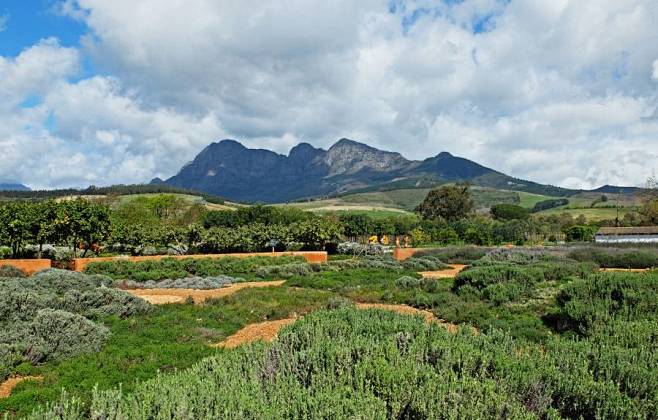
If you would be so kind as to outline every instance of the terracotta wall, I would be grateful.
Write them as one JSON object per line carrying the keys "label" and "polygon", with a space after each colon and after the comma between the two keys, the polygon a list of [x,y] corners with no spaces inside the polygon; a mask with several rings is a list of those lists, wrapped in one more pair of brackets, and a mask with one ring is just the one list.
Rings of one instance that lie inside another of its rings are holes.
{"label": "terracotta wall", "polygon": [[421,250],[422,249],[416,248],[395,248],[393,253],[393,257],[397,260],[400,261],[405,260],[411,257],[417,252]]}
{"label": "terracotta wall", "polygon": [[21,269],[30,275],[42,270],[46,269],[51,268],[51,259],[9,259],[7,260],[0,260],[0,266],[6,265],[10,265]]}
{"label": "terracotta wall", "polygon": [[217,258],[232,257],[243,258],[257,256],[270,256],[274,257],[285,256],[301,256],[305,258],[308,263],[320,263],[327,262],[328,258],[327,252],[323,251],[297,251],[293,252],[282,252],[242,253],[214,254],[184,255],[171,256],[167,255],[127,257],[111,257],[89,258],[83,258],[75,259],[73,263],[73,271],[82,271],[89,263],[96,262],[123,260],[135,262],[153,260],[159,260],[165,258],[174,258],[178,259],[195,258]]}

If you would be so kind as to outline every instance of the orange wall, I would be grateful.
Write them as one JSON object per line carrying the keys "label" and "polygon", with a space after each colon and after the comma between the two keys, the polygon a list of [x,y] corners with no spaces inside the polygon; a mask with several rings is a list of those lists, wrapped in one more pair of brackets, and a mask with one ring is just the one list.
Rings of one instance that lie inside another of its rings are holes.
{"label": "orange wall", "polygon": [[0,266],[6,265],[10,265],[21,269],[30,275],[42,270],[46,269],[51,268],[51,259],[11,259],[9,260],[0,260]]}
{"label": "orange wall", "polygon": [[394,251],[393,255],[396,260],[400,261],[405,260],[411,257],[417,252],[421,250],[422,249],[414,248],[395,248]]}
{"label": "orange wall", "polygon": [[178,255],[172,256],[166,255],[148,256],[126,257],[111,257],[89,258],[78,258],[73,261],[73,271],[83,271],[88,264],[94,262],[100,262],[121,260],[134,262],[152,260],[159,260],[165,258],[185,259],[188,258],[219,258],[230,257],[243,258],[257,256],[271,256],[275,257],[284,256],[301,256],[305,258],[308,263],[323,263],[328,261],[328,255],[326,251],[296,251],[292,252],[282,252],[242,253],[214,254],[186,255]]}

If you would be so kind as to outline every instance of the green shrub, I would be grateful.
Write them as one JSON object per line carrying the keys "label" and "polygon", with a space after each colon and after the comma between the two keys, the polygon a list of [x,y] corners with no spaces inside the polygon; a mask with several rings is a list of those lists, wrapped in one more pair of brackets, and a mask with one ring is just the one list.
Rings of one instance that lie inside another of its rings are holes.
{"label": "green shrub", "polygon": [[27,334],[28,349],[25,358],[34,362],[40,362],[52,360],[57,361],[80,354],[97,352],[108,338],[109,331],[106,327],[96,324],[82,316],[64,311],[49,309],[44,309],[39,311],[29,327]]}
{"label": "green shrub", "polygon": [[303,276],[313,273],[310,264],[304,263],[292,263],[294,264],[277,265],[260,267],[256,269],[256,276],[263,278],[280,278],[287,279],[296,276]]}
{"label": "green shrub", "polygon": [[642,250],[636,249],[632,250],[612,249],[604,249],[589,247],[591,248],[579,248],[570,252],[568,257],[578,261],[591,261],[596,263],[605,268],[624,268],[641,269],[658,267],[658,253],[654,251]]}
{"label": "green shrub", "polygon": [[349,308],[354,306],[354,302],[344,297],[340,296],[335,296],[337,297],[332,297],[328,300],[327,305],[327,309],[331,310]]}
{"label": "green shrub", "polygon": [[164,289],[177,288],[202,290],[215,289],[225,287],[233,283],[245,281],[243,279],[222,275],[210,277],[188,277],[177,279],[167,279],[160,281],[155,281],[137,282],[133,280],[116,281],[115,285],[123,289]]}
{"label": "green shrub", "polygon": [[0,380],[6,378],[11,372],[13,368],[24,362],[37,363],[52,361],[60,361],[81,354],[97,352],[108,338],[109,331],[106,327],[96,324],[82,316],[64,311],[46,308],[38,311],[31,321],[1,324],[0,335],[0,359],[3,363],[4,368],[0,370]]}
{"label": "green shrub", "polygon": [[27,277],[26,272],[19,268],[15,267],[11,265],[2,265],[0,268],[0,278],[22,278]]}
{"label": "green shrub", "polygon": [[123,318],[148,312],[151,307],[147,302],[142,299],[120,290],[101,287],[94,290],[81,291],[77,290],[72,290],[63,295],[57,307],[64,310],[82,315],[89,318],[100,318],[108,316],[116,316]]}
{"label": "green shrub", "polygon": [[409,276],[405,276],[398,278],[395,283],[397,287],[404,288],[414,288],[418,287],[422,284],[423,280]]}
{"label": "green shrub", "polygon": [[450,267],[445,264],[436,256],[429,255],[427,256],[416,256],[409,258],[401,262],[403,268],[408,270],[423,271],[435,271],[443,269]]}
{"label": "green shrub", "polygon": [[466,246],[468,247],[451,247],[431,249],[422,250],[416,253],[415,257],[433,256],[446,263],[459,264],[469,264],[485,256],[487,252],[491,251],[494,248]]}
{"label": "green shrub", "polygon": [[658,319],[658,274],[602,273],[588,278],[576,280],[563,288],[558,295],[557,302],[560,309],[560,317],[564,327],[586,334],[593,328],[614,320],[633,321],[639,321],[649,318]]}
{"label": "green shrub", "polygon": [[565,259],[553,261],[542,261],[529,264],[523,257],[524,264],[517,264],[505,262],[496,262],[488,261],[471,267],[459,273],[455,278],[453,290],[461,294],[464,287],[469,286],[482,292],[482,297],[498,305],[524,297],[531,296],[534,292],[536,284],[546,281],[562,281],[574,277],[581,277],[586,276],[596,271],[598,267],[595,263],[579,263]]}

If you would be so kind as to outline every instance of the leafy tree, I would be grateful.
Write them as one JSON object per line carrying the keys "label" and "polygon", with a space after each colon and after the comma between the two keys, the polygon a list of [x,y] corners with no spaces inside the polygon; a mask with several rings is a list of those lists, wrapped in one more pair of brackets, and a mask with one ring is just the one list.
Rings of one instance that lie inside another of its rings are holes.
{"label": "leafy tree", "polygon": [[83,257],[86,256],[92,245],[102,242],[109,237],[110,231],[110,214],[109,209],[106,205],[94,203],[79,199],[67,202],[65,208],[68,213],[70,230],[68,239],[74,246],[79,243],[82,243],[84,247]]}
{"label": "leafy tree", "polygon": [[465,218],[473,211],[474,205],[468,184],[457,184],[455,185],[443,186],[437,189],[431,190],[425,199],[416,209],[423,219],[437,220],[442,219],[449,221],[453,221]]}
{"label": "leafy tree", "polygon": [[598,226],[582,225],[575,225],[565,230],[566,240],[572,242],[588,242],[594,240],[594,236],[598,229]]}
{"label": "leafy tree", "polygon": [[339,221],[343,226],[345,235],[351,240],[355,240],[360,237],[368,235],[372,232],[373,222],[372,218],[365,214],[344,213],[339,216]]}
{"label": "leafy tree", "polygon": [[658,225],[658,179],[652,177],[647,180],[646,189],[644,194],[642,206],[640,207],[639,212],[643,224],[648,225]]}
{"label": "leafy tree", "polygon": [[496,220],[525,220],[529,218],[530,214],[528,210],[522,207],[516,205],[510,204],[498,204],[491,207],[491,213],[492,217]]}
{"label": "leafy tree", "polygon": [[56,243],[58,239],[58,233],[56,229],[56,223],[58,211],[58,204],[51,200],[35,203],[26,207],[28,218],[29,230],[31,239],[39,246],[38,251],[37,258],[42,258],[43,245],[49,243]]}
{"label": "leafy tree", "polygon": [[0,242],[11,247],[12,251],[12,258],[17,258],[22,251],[25,241],[29,238],[30,230],[30,218],[29,203],[17,202],[10,202],[0,207]]}

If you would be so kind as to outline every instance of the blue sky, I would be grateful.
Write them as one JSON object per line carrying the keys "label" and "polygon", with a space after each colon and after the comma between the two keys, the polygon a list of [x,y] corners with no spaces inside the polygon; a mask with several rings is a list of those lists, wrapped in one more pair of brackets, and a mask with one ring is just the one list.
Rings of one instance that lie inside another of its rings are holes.
{"label": "blue sky", "polygon": [[88,30],[83,23],[57,13],[56,10],[57,2],[52,0],[3,0],[0,4],[0,16],[4,16],[5,28],[0,34],[0,55],[7,56],[16,56],[23,50],[45,38],[52,37],[57,37],[62,46],[78,46],[80,37]]}
{"label": "blue sky", "polygon": [[604,184],[640,185],[658,169],[658,7],[656,0],[379,0],[197,0],[190,2],[159,0],[0,0],[0,180],[16,180],[37,188],[144,182],[156,176],[168,178],[212,141],[232,137],[248,145],[285,153],[299,141],[325,147],[346,136],[420,160],[445,150],[521,178],[568,187],[592,188]]}

